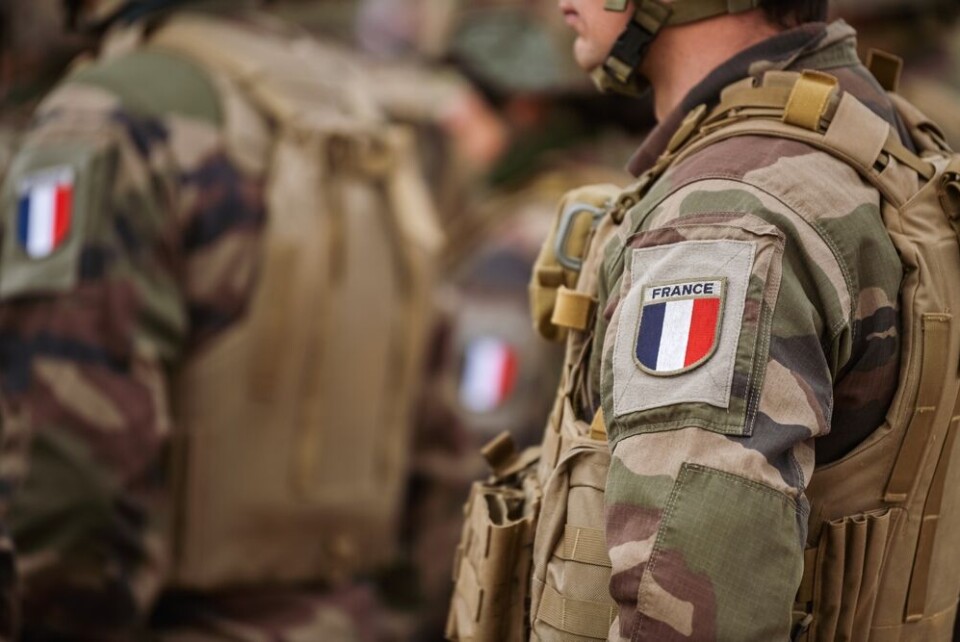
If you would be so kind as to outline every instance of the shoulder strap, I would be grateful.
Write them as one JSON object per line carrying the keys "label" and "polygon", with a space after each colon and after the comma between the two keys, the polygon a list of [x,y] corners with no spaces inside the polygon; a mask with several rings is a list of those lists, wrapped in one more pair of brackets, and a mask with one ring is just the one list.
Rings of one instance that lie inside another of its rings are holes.
{"label": "shoulder strap", "polygon": [[[332,47],[324,47],[306,34],[282,39],[235,26],[224,20],[194,14],[174,17],[149,37],[150,45],[178,52],[227,77],[234,82],[265,112],[274,120],[285,125],[329,125],[344,117],[352,121],[378,121],[378,110],[349,78],[357,77],[350,72],[351,64],[346,56]],[[330,123],[305,122],[318,119],[330,119]]]}
{"label": "shoulder strap", "polygon": [[408,161],[415,155],[414,142],[408,132],[385,122],[379,109],[357,82],[352,62],[342,51],[319,43],[308,34],[296,34],[287,39],[234,25],[224,20],[192,14],[172,18],[149,37],[150,45],[182,54],[235,83],[244,94],[292,140],[303,134],[343,134],[355,143],[343,151],[360,171],[383,181],[404,243],[435,253],[444,242],[431,199],[422,181],[417,163]]}
{"label": "shoulder strap", "polygon": [[686,128],[686,137],[672,141],[667,153],[660,163],[666,168],[713,144],[738,136],[765,136],[799,141],[832,155],[854,168],[890,202],[898,206],[904,203],[917,192],[918,186],[916,180],[905,180],[902,172],[887,171],[893,161],[909,168],[925,182],[936,174],[935,166],[906,148],[890,125],[849,93],[839,93],[836,78],[820,72],[807,71],[800,74],[781,72],[766,75],[763,86],[756,87],[748,80],[731,86],[723,93],[720,104],[709,113],[703,108],[690,113],[698,122]]}

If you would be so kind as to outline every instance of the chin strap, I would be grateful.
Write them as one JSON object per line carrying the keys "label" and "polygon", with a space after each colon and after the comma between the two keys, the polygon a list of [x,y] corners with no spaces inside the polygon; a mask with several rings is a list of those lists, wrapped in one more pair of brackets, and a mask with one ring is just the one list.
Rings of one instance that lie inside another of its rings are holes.
{"label": "chin strap", "polygon": [[[613,91],[635,95],[643,92],[646,87],[645,81],[639,78],[636,72],[652,42],[664,27],[686,24],[722,15],[739,13],[758,8],[761,0],[676,0],[670,3],[659,0],[635,0],[634,16],[616,42],[604,63],[593,75],[594,81],[602,91]],[[605,10],[621,12],[626,11],[629,0],[605,0]]]}

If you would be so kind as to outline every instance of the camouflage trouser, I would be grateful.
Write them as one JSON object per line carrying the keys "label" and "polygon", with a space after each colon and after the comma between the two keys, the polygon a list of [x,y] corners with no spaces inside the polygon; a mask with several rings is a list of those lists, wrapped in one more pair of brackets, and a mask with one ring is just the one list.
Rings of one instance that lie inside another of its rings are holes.
{"label": "camouflage trouser", "polygon": [[171,594],[162,599],[154,617],[150,642],[311,642],[376,642],[406,639],[405,633],[394,617],[383,607],[372,588],[365,586],[352,586],[334,591],[304,590],[253,591],[213,597],[184,594]]}

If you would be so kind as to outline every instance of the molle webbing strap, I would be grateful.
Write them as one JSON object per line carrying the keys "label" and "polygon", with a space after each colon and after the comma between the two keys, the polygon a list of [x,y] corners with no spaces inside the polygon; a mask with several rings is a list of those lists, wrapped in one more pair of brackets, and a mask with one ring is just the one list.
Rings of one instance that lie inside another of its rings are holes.
{"label": "molle webbing strap", "polygon": [[929,445],[937,409],[941,402],[944,377],[947,371],[948,349],[951,326],[951,315],[925,314],[923,318],[923,342],[918,396],[913,415],[905,435],[884,494],[884,502],[897,503],[906,501],[910,490],[917,477],[924,455]]}
{"label": "molle webbing strap", "polygon": [[913,622],[923,619],[935,543],[938,533],[938,526],[943,501],[947,475],[954,451],[960,417],[956,416],[956,410],[955,415],[951,420],[924,507],[917,550],[915,555],[906,607],[905,622]]}
{"label": "molle webbing strap", "polygon": [[824,137],[824,142],[842,152],[847,156],[855,160],[858,166],[866,168],[874,165],[887,144],[891,139],[891,129],[888,123],[875,115],[864,105],[849,94],[844,94],[839,104]]}
{"label": "molle webbing strap", "polygon": [[[796,105],[792,120],[812,125],[827,83],[816,79],[824,74],[805,72],[802,76],[812,76],[787,94],[782,90],[785,73],[774,76],[776,83],[755,88],[736,85],[723,94],[722,102],[695,129],[684,141],[673,141],[671,150],[659,160],[656,167],[662,171],[710,145],[739,136],[759,135],[798,141],[828,153],[847,163],[880,192],[887,201],[898,207],[913,195],[887,180],[881,174],[889,158],[894,158],[928,181],[935,173],[934,166],[907,149],[899,140],[887,122],[875,114],[850,94],[843,94],[839,99],[831,95],[823,105],[817,127],[813,129],[787,122],[784,117],[789,101]],[[785,103],[778,107],[776,102],[782,97]],[[807,92],[807,97],[798,96],[796,92]],[[806,109],[798,105],[813,105]]]}
{"label": "molle webbing strap", "polygon": [[612,567],[606,546],[605,531],[566,524],[562,541],[556,556],[565,560],[580,562],[597,566]]}
{"label": "molle webbing strap", "polygon": [[871,49],[868,53],[866,66],[871,73],[876,79],[884,90],[890,92],[897,92],[899,87],[900,79],[903,68],[903,59],[897,56],[875,49]]}
{"label": "molle webbing strap", "polygon": [[783,121],[788,124],[815,131],[819,129],[821,120],[825,114],[830,99],[839,83],[835,77],[819,72],[805,71],[797,81],[790,94],[783,113]]}
{"label": "molle webbing strap", "polygon": [[556,300],[551,321],[553,325],[563,328],[584,331],[588,328],[597,302],[594,297],[560,286],[556,294]]}
{"label": "molle webbing strap", "polygon": [[599,441],[606,441],[608,434],[604,414],[602,408],[598,408],[591,423],[589,434],[590,438]]}
{"label": "molle webbing strap", "polygon": [[570,599],[564,597],[547,584],[544,590],[537,616],[539,620],[565,633],[600,640],[606,640],[611,625],[618,614],[616,607],[610,604]]}

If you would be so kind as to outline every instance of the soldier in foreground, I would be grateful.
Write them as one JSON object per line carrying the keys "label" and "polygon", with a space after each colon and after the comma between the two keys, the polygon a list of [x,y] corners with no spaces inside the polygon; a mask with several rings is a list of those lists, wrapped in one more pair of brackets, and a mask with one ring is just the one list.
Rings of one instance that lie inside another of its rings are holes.
{"label": "soldier in foreground", "polygon": [[3,246],[0,270],[0,378],[4,431],[4,503],[17,550],[24,640],[132,640],[380,640],[397,638],[383,618],[370,577],[392,559],[406,471],[413,388],[423,346],[430,264],[439,239],[406,132],[386,127],[378,109],[352,80],[349,62],[335,50],[254,11],[250,2],[132,1],[72,2],[76,22],[102,34],[98,59],[72,72],[42,104],[2,187]]}
{"label": "soldier in foreground", "polygon": [[540,449],[518,453],[507,438],[495,440],[484,450],[495,474],[471,492],[447,634],[453,639],[470,640],[950,640],[960,585],[960,559],[951,545],[960,526],[956,423],[960,330],[955,322],[960,255],[954,227],[957,159],[940,145],[938,129],[907,103],[883,91],[896,86],[896,64],[878,56],[869,71],[857,60],[855,32],[843,23],[825,24],[826,0],[622,2],[562,0],[560,8],[578,35],[574,56],[603,88],[637,94],[652,85],[659,124],[630,162],[638,181],[625,191],[588,187],[568,195],[533,274],[534,321],[546,334],[568,333],[561,388]]}

